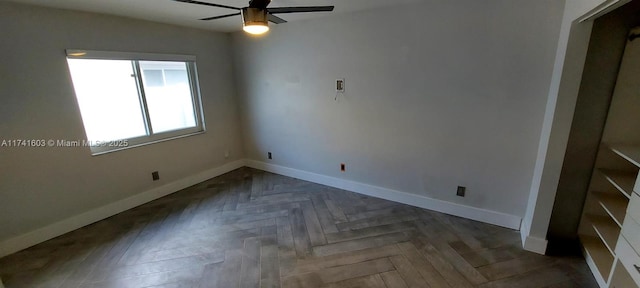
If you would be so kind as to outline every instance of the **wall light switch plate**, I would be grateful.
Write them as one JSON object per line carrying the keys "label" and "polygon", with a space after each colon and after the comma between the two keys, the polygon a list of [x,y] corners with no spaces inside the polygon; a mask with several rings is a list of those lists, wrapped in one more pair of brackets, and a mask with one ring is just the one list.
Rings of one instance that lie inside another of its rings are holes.
{"label": "wall light switch plate", "polygon": [[336,91],[339,92],[345,92],[345,79],[343,78],[341,79],[337,79],[336,82]]}

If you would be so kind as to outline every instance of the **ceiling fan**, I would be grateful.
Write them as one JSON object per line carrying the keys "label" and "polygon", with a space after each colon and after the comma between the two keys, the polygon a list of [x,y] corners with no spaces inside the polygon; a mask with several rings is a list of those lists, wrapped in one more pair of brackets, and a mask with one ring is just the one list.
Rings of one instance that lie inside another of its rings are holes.
{"label": "ceiling fan", "polygon": [[192,4],[210,6],[235,10],[240,12],[217,16],[204,18],[199,20],[212,20],[235,16],[242,15],[243,19],[243,30],[248,33],[253,34],[263,34],[269,30],[268,21],[277,24],[286,23],[287,21],[273,14],[297,13],[312,12],[329,12],[334,10],[334,6],[318,6],[296,7],[281,7],[267,8],[271,1],[272,0],[251,0],[248,7],[241,8],[230,6],[199,1],[189,0],[173,0],[173,1]]}

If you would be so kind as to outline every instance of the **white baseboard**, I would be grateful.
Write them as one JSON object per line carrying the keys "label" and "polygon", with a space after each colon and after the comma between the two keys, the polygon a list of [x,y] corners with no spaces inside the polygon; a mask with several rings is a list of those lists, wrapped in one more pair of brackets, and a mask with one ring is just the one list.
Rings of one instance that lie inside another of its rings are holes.
{"label": "white baseboard", "polygon": [[541,238],[529,236],[526,236],[523,241],[523,249],[532,252],[544,255],[546,252],[548,241],[548,240]]}
{"label": "white baseboard", "polygon": [[238,160],[223,165],[164,185],[95,209],[86,212],[66,219],[13,238],[8,239],[0,242],[0,257],[6,256],[45,241],[93,223],[149,202],[191,186],[223,174],[245,166],[245,160]]}
{"label": "white baseboard", "polygon": [[414,194],[366,184],[295,169],[253,160],[246,160],[246,165],[253,168],[300,179],[337,188],[371,196],[405,204],[457,216],[512,229],[519,230],[521,222],[521,217],[504,213],[448,202]]}
{"label": "white baseboard", "polygon": [[532,252],[544,255],[546,251],[548,243],[548,240],[542,238],[531,236],[529,235],[530,231],[530,224],[529,220],[525,217],[522,222],[521,228],[520,230],[521,238],[523,249]]}

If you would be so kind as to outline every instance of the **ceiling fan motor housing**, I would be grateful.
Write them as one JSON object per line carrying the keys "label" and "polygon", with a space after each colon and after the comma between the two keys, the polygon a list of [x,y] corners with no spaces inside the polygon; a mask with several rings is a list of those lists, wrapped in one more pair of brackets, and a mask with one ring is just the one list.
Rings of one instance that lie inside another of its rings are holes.
{"label": "ceiling fan motor housing", "polygon": [[266,9],[246,7],[242,9],[242,15],[245,26],[255,26],[253,25],[262,26],[268,26],[268,18]]}

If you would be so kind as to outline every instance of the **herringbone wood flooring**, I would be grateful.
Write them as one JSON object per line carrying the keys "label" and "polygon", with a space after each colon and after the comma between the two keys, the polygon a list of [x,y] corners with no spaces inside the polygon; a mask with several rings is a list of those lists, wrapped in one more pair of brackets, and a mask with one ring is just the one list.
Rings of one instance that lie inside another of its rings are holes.
{"label": "herringbone wood flooring", "polygon": [[20,252],[0,259],[0,276],[8,287],[277,287],[597,287],[583,260],[578,258],[553,258],[522,251],[519,232],[357,194],[257,170],[242,168]]}

